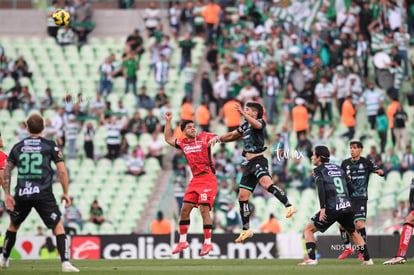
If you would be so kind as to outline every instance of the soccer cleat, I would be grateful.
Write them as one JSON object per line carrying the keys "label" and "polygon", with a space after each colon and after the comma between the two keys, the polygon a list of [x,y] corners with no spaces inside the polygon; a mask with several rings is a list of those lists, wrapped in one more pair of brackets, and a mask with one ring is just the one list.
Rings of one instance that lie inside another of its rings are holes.
{"label": "soccer cleat", "polygon": [[345,249],[342,254],[337,258],[340,259],[344,259],[348,257],[350,255],[354,254],[355,251],[354,250],[352,247],[348,247],[350,248]]}
{"label": "soccer cleat", "polygon": [[291,206],[285,208],[286,210],[286,218],[288,218],[292,217],[295,212],[296,214],[297,208],[295,206],[291,205]]}
{"label": "soccer cleat", "polygon": [[70,262],[66,261],[62,263],[62,272],[80,272],[80,270],[72,265]]}
{"label": "soccer cleat", "polygon": [[304,261],[304,262],[298,264],[298,266],[309,265],[317,265],[318,263],[316,259],[314,260],[313,260],[309,258],[305,260]]}
{"label": "soccer cleat", "polygon": [[374,263],[372,259],[370,259],[366,261],[364,260],[362,263],[362,265],[374,265]]}
{"label": "soccer cleat", "polygon": [[252,230],[248,229],[246,230],[242,230],[239,236],[235,241],[237,243],[244,242],[247,238],[251,238],[254,235]]}
{"label": "soccer cleat", "polygon": [[209,254],[209,253],[213,247],[212,244],[208,244],[204,243],[203,247],[200,253],[200,256],[204,256],[208,254]]}
{"label": "soccer cleat", "polygon": [[401,257],[397,256],[389,260],[384,262],[383,264],[385,265],[389,265],[402,264],[406,263],[406,259],[405,257]]}
{"label": "soccer cleat", "polygon": [[0,254],[0,267],[5,269],[9,267],[9,258],[5,259],[7,258],[4,258],[3,254]]}
{"label": "soccer cleat", "polygon": [[359,253],[358,258],[359,260],[363,260],[364,258],[362,254],[363,253]]}
{"label": "soccer cleat", "polygon": [[180,242],[178,243],[176,248],[173,250],[172,254],[176,254],[180,252],[184,249],[188,248],[189,247],[189,243],[186,241],[184,242]]}

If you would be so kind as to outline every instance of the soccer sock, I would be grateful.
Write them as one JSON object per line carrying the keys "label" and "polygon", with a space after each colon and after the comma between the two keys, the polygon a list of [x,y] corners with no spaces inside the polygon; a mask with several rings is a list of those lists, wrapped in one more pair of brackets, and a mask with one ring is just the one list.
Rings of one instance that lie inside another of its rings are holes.
{"label": "soccer sock", "polygon": [[187,240],[187,233],[189,228],[190,222],[190,220],[181,220],[179,223],[180,238],[180,242],[186,242]]}
{"label": "soccer sock", "polygon": [[240,209],[240,213],[242,221],[242,229],[244,230],[248,230],[249,228],[249,222],[251,213],[249,207],[248,201],[239,201]]}
{"label": "soccer sock", "polygon": [[69,257],[68,253],[69,253],[67,240],[65,234],[59,234],[61,235],[56,235],[56,239],[57,247],[59,254],[60,254],[61,262],[64,262],[69,260]]}
{"label": "soccer sock", "polygon": [[274,184],[272,184],[267,190],[268,192],[272,194],[282,203],[287,207],[291,206],[291,204],[288,199],[283,190]]}
{"label": "soccer sock", "polygon": [[346,248],[349,248],[351,244],[350,245],[350,240],[346,230],[345,229],[341,229],[340,227],[340,235],[343,242],[346,246]]}
{"label": "soccer sock", "polygon": [[407,251],[410,240],[413,233],[413,227],[414,225],[407,223],[405,223],[403,227],[400,239],[400,245],[398,253],[399,258],[400,257],[406,257],[406,251]]}
{"label": "soccer sock", "polygon": [[309,258],[313,260],[317,259],[316,258],[315,252],[316,250],[316,243],[312,242],[308,242],[306,243],[306,247],[308,254]]}
{"label": "soccer sock", "polygon": [[204,236],[204,240],[205,238],[204,243],[207,244],[211,244],[211,239],[212,225],[210,224],[208,224],[203,226]]}
{"label": "soccer sock", "polygon": [[16,232],[12,232],[8,230],[6,232],[4,241],[3,246],[3,257],[7,259],[9,257],[11,250],[13,247],[15,243],[16,239]]}
{"label": "soccer sock", "polygon": [[367,239],[365,226],[364,228],[358,229],[357,230],[358,232],[364,240],[365,244],[367,244]]}
{"label": "soccer sock", "polygon": [[368,261],[370,258],[370,256],[368,250],[367,244],[362,245],[364,246],[357,246],[357,250],[363,255],[364,261]]}

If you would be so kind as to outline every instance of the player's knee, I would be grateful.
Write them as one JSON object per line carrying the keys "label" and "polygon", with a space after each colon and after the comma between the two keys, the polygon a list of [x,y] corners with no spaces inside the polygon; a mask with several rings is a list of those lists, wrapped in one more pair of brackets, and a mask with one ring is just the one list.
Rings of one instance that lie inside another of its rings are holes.
{"label": "player's knee", "polygon": [[316,232],[316,228],[314,224],[310,222],[308,222],[303,231],[304,235],[306,233],[312,233]]}
{"label": "player's knee", "polygon": [[262,176],[259,180],[260,185],[265,189],[267,190],[272,184],[272,180],[271,180],[270,176],[266,175],[264,176]]}

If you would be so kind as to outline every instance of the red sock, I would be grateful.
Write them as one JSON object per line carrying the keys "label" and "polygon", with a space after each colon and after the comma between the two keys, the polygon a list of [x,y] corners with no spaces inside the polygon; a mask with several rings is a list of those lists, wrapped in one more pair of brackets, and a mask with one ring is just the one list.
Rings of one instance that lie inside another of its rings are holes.
{"label": "red sock", "polygon": [[179,229],[180,235],[188,234],[187,233],[189,228],[189,224],[181,224],[179,225]]}
{"label": "red sock", "polygon": [[211,224],[209,225],[204,225],[203,228],[204,233],[205,243],[210,244],[211,244],[211,238],[212,226]]}
{"label": "red sock", "polygon": [[410,240],[413,233],[413,225],[409,224],[410,223],[405,223],[403,227],[403,228],[400,240],[400,245],[398,253],[399,258],[400,257],[405,257],[406,255],[406,251],[407,251]]}

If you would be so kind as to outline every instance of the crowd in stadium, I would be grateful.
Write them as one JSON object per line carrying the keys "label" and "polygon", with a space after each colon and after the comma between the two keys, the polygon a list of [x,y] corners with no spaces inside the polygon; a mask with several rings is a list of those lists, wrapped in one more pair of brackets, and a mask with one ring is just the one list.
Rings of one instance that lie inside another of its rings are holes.
{"label": "crowd in stadium", "polygon": [[[81,93],[57,99],[49,87],[45,92],[30,90],[18,81],[23,77],[36,78],[22,56],[11,61],[0,44],[0,80],[11,75],[16,81],[16,86],[7,91],[0,89],[0,109],[14,110],[23,109],[27,115],[32,110],[44,111],[51,108],[56,108],[55,118],[46,121],[45,137],[56,140],[67,153],[66,158],[76,158],[83,144],[87,158],[105,157],[96,154],[93,143],[97,127],[107,127],[107,158],[112,160],[123,156],[128,164],[128,175],[144,175],[143,162],[146,157],[156,157],[163,168],[163,143],[157,138],[164,125],[163,114],[170,110],[170,99],[164,91],[169,79],[169,59],[173,50],[181,51],[179,70],[186,77],[181,89],[185,90],[180,119],[194,119],[202,130],[214,132],[218,129],[234,130],[241,122],[241,116],[232,109],[235,103],[243,104],[249,101],[257,101],[264,104],[269,131],[268,137],[269,156],[272,160],[273,182],[284,188],[290,188],[293,181],[301,184],[293,186],[301,190],[313,187],[309,160],[314,144],[333,144],[337,141],[357,139],[375,141],[366,156],[386,171],[414,171],[414,155],[411,150],[409,127],[413,120],[406,113],[405,95],[411,91],[411,62],[408,54],[414,18],[409,8],[390,0],[346,1],[336,6],[329,1],[273,1],[251,0],[207,2],[200,1],[171,3],[168,9],[170,27],[161,24],[161,12],[153,2],[144,12],[145,30],[136,30],[125,40],[125,50],[122,56],[109,55],[96,70],[101,74],[96,90],[96,99],[84,100]],[[243,160],[240,146],[228,147],[213,148],[219,186],[216,207],[226,212],[228,232],[239,223],[234,206],[238,181],[241,177]],[[87,43],[88,34],[93,29],[92,8],[85,0],[78,3],[64,2],[76,20],[74,26],[57,29],[51,21],[48,31],[62,45],[76,43],[80,47]],[[105,100],[112,91],[113,79],[118,77],[125,78],[125,93],[133,92],[136,99],[135,113],[132,117],[121,101],[115,107]],[[151,66],[158,89],[155,97],[148,96],[145,86],[137,87],[140,69],[140,57],[146,51],[151,52]],[[201,74],[192,64],[192,52],[195,36],[203,37],[208,48],[204,57],[210,67]],[[184,193],[186,180],[185,159],[178,150],[173,158],[177,202]],[[129,148],[126,133],[153,135],[147,148]],[[387,55],[389,61],[382,69],[370,64],[379,52]],[[339,164],[346,156],[332,148],[331,160]],[[16,131],[17,140],[26,137],[24,122],[20,122],[20,129]],[[293,158],[282,157],[296,150],[304,157]],[[383,84],[378,78],[379,72],[392,80]],[[146,37],[155,37],[153,44],[145,48]],[[356,119],[361,110],[365,110],[365,122]],[[83,131],[84,143],[79,145],[78,134]],[[54,0],[53,9],[64,4]],[[255,195],[266,196],[258,187]],[[93,117],[97,123],[84,122]],[[178,126],[174,134],[179,137],[180,131]],[[194,81],[197,74],[202,75],[199,81]],[[146,108],[145,117],[139,112]],[[68,34],[72,28],[77,35]],[[201,89],[201,97],[194,93]],[[172,47],[177,39],[178,48]]]}

